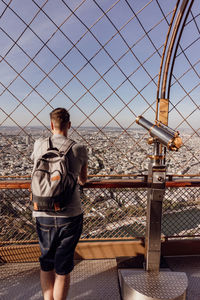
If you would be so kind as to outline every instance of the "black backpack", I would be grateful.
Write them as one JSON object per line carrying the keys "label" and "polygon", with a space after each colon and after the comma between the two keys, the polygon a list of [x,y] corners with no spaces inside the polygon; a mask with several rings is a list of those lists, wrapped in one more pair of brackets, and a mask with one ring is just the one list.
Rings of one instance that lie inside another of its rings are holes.
{"label": "black backpack", "polygon": [[46,141],[48,145],[46,152],[40,156],[37,160],[32,176],[31,185],[31,189],[32,193],[31,202],[32,209],[36,211],[49,211],[53,212],[57,211],[61,211],[65,209],[67,204],[71,199],[77,183],[77,181],[74,176],[69,170],[68,158],[67,154],[75,143],[74,141],[67,139],[64,147],[65,151],[60,151],[56,148],[53,148],[52,142],[50,136]]}

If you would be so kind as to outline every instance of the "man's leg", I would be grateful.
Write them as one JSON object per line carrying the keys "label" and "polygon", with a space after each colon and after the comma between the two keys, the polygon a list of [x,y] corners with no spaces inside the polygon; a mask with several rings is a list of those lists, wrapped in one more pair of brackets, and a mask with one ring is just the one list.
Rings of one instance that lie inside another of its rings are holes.
{"label": "man's leg", "polygon": [[66,300],[67,295],[69,290],[70,282],[70,273],[66,275],[60,275],[56,274],[55,277],[54,289],[53,294],[53,299],[56,300]]}
{"label": "man's leg", "polygon": [[55,278],[55,271],[42,271],[41,269],[40,274],[40,278],[41,284],[44,300],[54,300],[53,295],[54,286]]}

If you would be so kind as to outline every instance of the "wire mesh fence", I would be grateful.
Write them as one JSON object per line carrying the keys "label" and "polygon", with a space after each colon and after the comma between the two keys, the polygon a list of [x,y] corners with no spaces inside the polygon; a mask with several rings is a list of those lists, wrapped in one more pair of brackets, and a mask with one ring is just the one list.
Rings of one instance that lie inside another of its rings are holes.
{"label": "wire mesh fence", "polygon": [[[135,1],[123,0],[97,1],[85,0],[69,1],[65,0],[0,0],[0,135],[0,180],[13,176],[30,177],[32,166],[30,157],[35,139],[50,135],[48,112],[57,107],[64,107],[70,111],[72,126],[70,137],[87,146],[89,157],[89,172],[90,176],[148,174],[148,157],[152,150],[146,142],[148,134],[134,122],[139,114],[150,120],[155,120],[159,72],[167,34],[176,3],[182,1],[148,0]],[[198,0],[194,0],[192,7],[188,15],[174,58],[174,65],[170,87],[169,112],[169,126],[180,131],[184,146],[177,152],[167,153],[166,161],[168,174],[193,174],[200,175],[199,107],[200,77],[199,61],[200,25],[200,8]],[[83,190],[81,194],[85,218],[82,239],[125,239],[145,237],[147,188],[89,188]],[[163,205],[162,234],[165,238],[175,237],[177,238],[200,237],[199,226],[199,188],[179,188],[167,188]],[[25,189],[0,189],[0,245],[20,244],[24,242],[37,241],[35,226],[29,206],[29,191]]]}
{"label": "wire mesh fence", "polygon": [[[70,112],[73,126],[71,136],[87,146],[89,151],[89,174],[99,174],[142,173],[147,170],[147,155],[152,151],[145,141],[147,134],[135,125],[135,117],[141,114],[150,119],[155,119],[156,101],[156,90],[162,53],[171,18],[177,1],[155,0],[132,1],[124,0],[98,1],[85,0],[71,1],[58,0],[54,1],[48,0],[39,1],[33,0],[0,0],[0,36],[1,40],[0,75],[0,127],[1,139],[0,168],[1,176],[20,175],[30,175],[32,164],[30,157],[34,140],[41,136],[50,135],[48,114],[54,107],[65,106]],[[199,96],[199,1],[195,0],[186,21],[176,56],[170,91],[169,125],[180,130],[184,145],[178,153],[168,153],[168,172],[183,174],[190,173],[199,174]],[[121,163],[117,163],[120,158]]]}
{"label": "wire mesh fence", "polygon": [[32,240],[36,239],[35,229],[35,225],[30,212],[29,205],[30,192],[24,189],[20,190],[21,189],[13,190],[6,189],[0,191],[0,196],[1,202],[0,206],[1,224],[1,230],[0,237],[1,241],[17,241]]}
{"label": "wire mesh fence", "polygon": [[[144,238],[145,234],[146,220],[147,188],[89,188],[83,190],[81,196],[84,214],[84,227],[81,239],[100,240],[107,239],[111,240],[120,239],[127,239]],[[200,236],[200,209],[199,205],[200,199],[200,187],[180,188],[167,188],[163,204],[162,232],[162,236],[166,238],[174,237],[179,238],[191,237],[192,238]],[[29,205],[29,191],[25,189],[2,189],[0,192],[0,244],[12,244],[37,241],[37,237],[35,229],[35,223]]]}

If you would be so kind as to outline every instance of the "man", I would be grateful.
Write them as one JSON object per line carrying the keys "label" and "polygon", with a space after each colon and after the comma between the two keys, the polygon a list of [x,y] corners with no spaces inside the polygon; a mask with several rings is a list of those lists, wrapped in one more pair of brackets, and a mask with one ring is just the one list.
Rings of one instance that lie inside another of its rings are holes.
{"label": "man", "polygon": [[[67,204],[65,211],[55,212],[49,212],[33,211],[33,215],[36,219],[36,226],[41,250],[40,263],[41,269],[40,274],[40,278],[43,295],[45,300],[62,300],[66,299],[68,293],[70,282],[70,273],[75,265],[73,260],[75,248],[81,235],[82,229],[83,216],[78,185],[76,185],[72,198]],[[52,134],[51,140],[54,148],[60,149],[65,146],[68,136],[68,131],[71,127],[70,116],[67,110],[63,108],[56,108],[50,113],[50,117]],[[75,143],[67,154],[68,158],[69,166],[70,171],[73,173],[79,184],[84,185],[87,179],[87,151],[84,146]],[[44,148],[44,139],[39,139],[35,142],[32,157],[35,166],[38,158],[43,154]]]}

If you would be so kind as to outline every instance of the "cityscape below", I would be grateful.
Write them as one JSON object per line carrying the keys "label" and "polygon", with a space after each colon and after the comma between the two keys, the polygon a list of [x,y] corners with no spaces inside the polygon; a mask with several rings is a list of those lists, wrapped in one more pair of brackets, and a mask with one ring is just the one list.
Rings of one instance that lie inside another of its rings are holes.
{"label": "cityscape below", "polygon": [[[125,131],[119,128],[109,127],[103,129],[92,127],[81,127],[70,129],[69,137],[82,144],[87,146],[89,157],[89,163],[88,165],[89,175],[106,175],[111,176],[117,174],[127,175],[144,174],[148,172],[149,157],[152,153],[152,146],[148,145],[147,140],[149,136],[143,129],[139,127],[129,129]],[[26,176],[31,175],[33,164],[30,158],[33,148],[34,141],[40,137],[46,137],[50,135],[48,128],[40,127],[29,127],[24,131],[18,127],[7,127],[2,126],[0,130],[0,176]],[[167,168],[167,172],[171,174],[200,174],[200,155],[199,150],[200,142],[198,134],[194,134],[187,129],[183,129],[181,135],[183,142],[182,148],[177,152],[173,152],[167,151],[166,162]]]}

